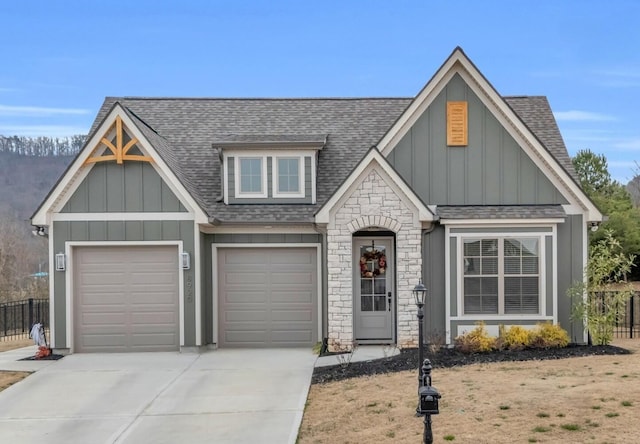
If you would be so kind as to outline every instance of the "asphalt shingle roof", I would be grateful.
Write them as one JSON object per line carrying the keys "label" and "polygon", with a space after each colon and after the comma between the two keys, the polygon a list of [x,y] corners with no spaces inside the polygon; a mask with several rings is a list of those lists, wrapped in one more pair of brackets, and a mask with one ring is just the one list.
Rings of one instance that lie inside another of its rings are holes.
{"label": "asphalt shingle roof", "polygon": [[[370,148],[377,143],[411,103],[412,98],[349,98],[253,99],[107,97],[90,132],[95,131],[115,103],[119,102],[205,212],[215,221],[241,223],[312,222],[314,215],[345,179]],[[243,204],[225,205],[222,201],[221,165],[217,151],[211,146],[215,142],[268,142],[283,137],[288,140],[315,142],[326,139],[325,145],[319,152],[317,171],[317,205],[297,204],[282,205]],[[505,100],[570,175],[574,175],[572,165],[547,100],[543,97],[506,97]]]}
{"label": "asphalt shingle roof", "polygon": [[561,205],[532,205],[488,206],[437,206],[436,212],[441,219],[507,219],[558,218],[564,218],[566,214]]}

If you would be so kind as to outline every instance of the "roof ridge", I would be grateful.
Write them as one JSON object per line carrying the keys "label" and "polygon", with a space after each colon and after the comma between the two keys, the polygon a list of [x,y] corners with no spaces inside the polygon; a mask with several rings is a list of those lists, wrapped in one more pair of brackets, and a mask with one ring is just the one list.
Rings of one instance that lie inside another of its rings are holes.
{"label": "roof ridge", "polygon": [[241,101],[245,100],[266,101],[307,101],[324,100],[329,101],[333,100],[338,101],[380,100],[410,100],[414,98],[410,96],[402,96],[392,97],[388,96],[368,97],[179,97],[177,96],[173,97],[169,96],[165,97],[133,96],[108,96],[104,99],[115,100],[142,100],[157,101],[180,100],[188,100],[207,101],[220,100]]}

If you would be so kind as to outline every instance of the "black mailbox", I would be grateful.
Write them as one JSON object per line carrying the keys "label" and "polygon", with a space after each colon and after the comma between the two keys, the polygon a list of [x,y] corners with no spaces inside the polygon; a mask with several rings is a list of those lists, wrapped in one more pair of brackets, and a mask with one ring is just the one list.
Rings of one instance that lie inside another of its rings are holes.
{"label": "black mailbox", "polygon": [[419,407],[417,413],[420,415],[432,415],[439,414],[438,400],[442,397],[441,396],[437,389],[430,385],[428,386],[423,386],[419,388],[419,392],[420,402]]}

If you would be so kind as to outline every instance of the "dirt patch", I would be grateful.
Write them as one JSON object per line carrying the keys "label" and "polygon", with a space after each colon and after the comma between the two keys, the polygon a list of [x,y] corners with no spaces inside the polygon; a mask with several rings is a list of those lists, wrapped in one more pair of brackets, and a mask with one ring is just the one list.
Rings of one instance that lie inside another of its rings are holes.
{"label": "dirt patch", "polygon": [[20,381],[32,373],[28,372],[7,371],[0,371],[0,392],[12,385]]}
{"label": "dirt patch", "polygon": [[[433,368],[433,383],[443,395],[440,405],[440,415],[433,416],[434,442],[477,443],[554,442],[640,442],[640,428],[632,426],[640,415],[640,352],[628,354],[588,356],[513,362],[478,363],[445,368]],[[299,437],[299,443],[350,443],[373,442],[379,443],[420,442],[423,428],[422,418],[415,418],[418,377],[417,369],[354,378],[312,385]],[[640,349],[640,342],[632,343],[635,350]],[[620,347],[628,344],[616,342]]]}
{"label": "dirt patch", "polygon": [[20,338],[18,339],[4,339],[0,340],[0,352],[2,352],[16,349],[34,345],[34,340],[27,338]]}

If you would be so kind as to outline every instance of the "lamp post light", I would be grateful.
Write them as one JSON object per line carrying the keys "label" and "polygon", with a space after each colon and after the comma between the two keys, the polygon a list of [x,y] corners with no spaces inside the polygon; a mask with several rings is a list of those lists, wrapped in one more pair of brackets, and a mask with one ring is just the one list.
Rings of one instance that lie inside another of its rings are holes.
{"label": "lamp post light", "polygon": [[[418,340],[419,356],[419,365],[422,365],[423,361],[423,330],[424,308],[425,303],[426,299],[427,290],[422,282],[422,278],[420,278],[419,282],[414,288],[412,292],[415,300],[415,303],[418,309],[417,311],[418,325],[418,332],[419,336]],[[421,382],[422,379],[419,371],[418,379],[419,381],[419,387],[422,385]]]}

